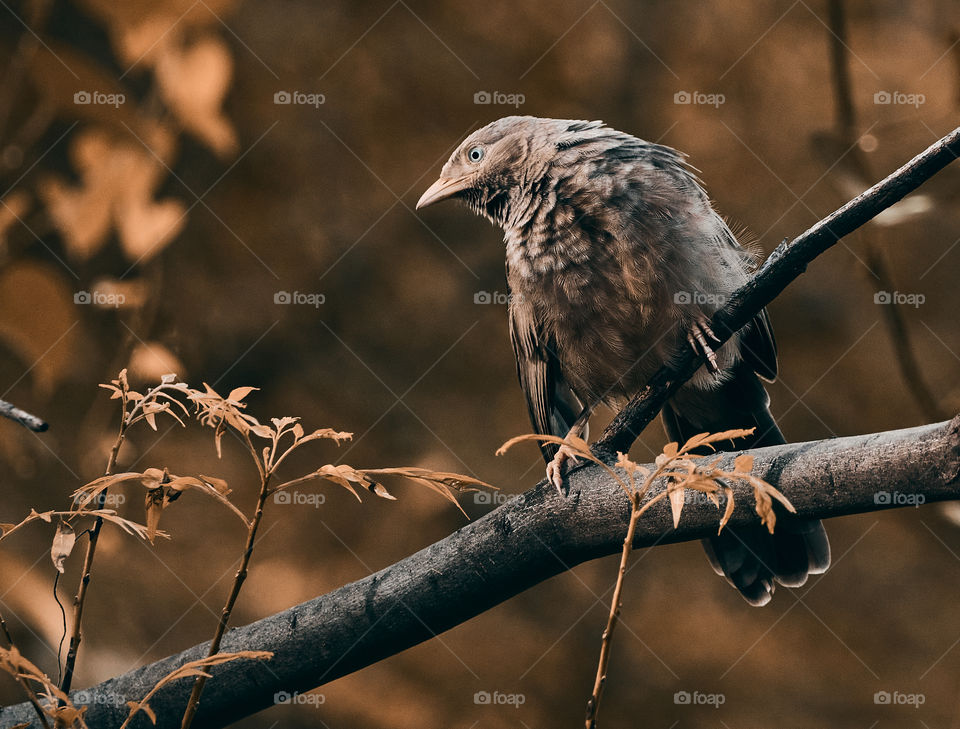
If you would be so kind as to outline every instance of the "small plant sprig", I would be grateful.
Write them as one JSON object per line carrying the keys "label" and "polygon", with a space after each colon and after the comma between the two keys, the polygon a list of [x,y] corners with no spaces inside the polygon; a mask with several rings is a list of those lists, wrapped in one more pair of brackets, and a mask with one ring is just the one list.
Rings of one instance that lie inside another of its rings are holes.
{"label": "small plant sprig", "polygon": [[[240,563],[212,639],[209,651],[211,657],[218,652],[233,610],[248,572],[257,534],[269,496],[290,487],[315,480],[325,480],[339,485],[361,500],[356,487],[364,488],[379,497],[394,500],[393,496],[379,480],[380,476],[401,476],[427,486],[460,508],[453,491],[493,487],[471,477],[419,468],[356,469],[346,464],[327,464],[306,475],[272,486],[272,481],[281,464],[297,449],[311,441],[330,440],[337,444],[352,438],[351,433],[324,428],[307,433],[296,417],[272,418],[269,425],[262,423],[245,411],[246,403],[242,401],[257,388],[247,387],[236,388],[224,398],[208,385],[204,383],[204,391],[190,391],[188,396],[198,408],[197,416],[204,425],[213,428],[217,456],[222,456],[221,440],[225,432],[231,431],[239,437],[255,464],[259,481],[258,498],[252,517],[243,517],[247,526],[247,536]],[[181,729],[190,729],[209,673],[197,674],[182,720]]]}
{"label": "small plant sprig", "polygon": [[[735,457],[733,472],[719,469],[720,455],[708,462],[705,456],[693,451],[706,448],[713,451],[716,443],[741,438],[752,434],[755,429],[738,429],[711,434],[704,433],[693,436],[682,447],[676,442],[668,443],[656,458],[652,469],[634,462],[620,452],[614,469],[594,456],[585,440],[575,436],[561,437],[545,435],[527,434],[508,440],[497,452],[499,456],[520,442],[529,441],[545,442],[568,446],[577,456],[600,466],[623,490],[630,502],[631,513],[608,617],[601,641],[601,648],[593,690],[587,705],[585,729],[596,729],[601,698],[606,681],[613,635],[621,612],[624,580],[639,520],[653,505],[665,499],[669,500],[675,529],[679,523],[687,489],[703,492],[719,509],[721,493],[727,501],[720,519],[718,533],[725,527],[735,510],[735,498],[731,482],[742,482],[752,487],[757,513],[770,533],[774,532],[777,517],[772,503],[777,500],[792,514],[796,510],[780,491],[752,473],[753,457],[745,453]],[[646,498],[657,480],[662,480],[666,487],[651,498]]]}
{"label": "small plant sprig", "polygon": [[22,662],[20,661],[21,655],[16,647],[2,614],[0,614],[0,632],[8,644],[6,648],[0,647],[0,669],[10,673],[26,695],[30,704],[36,713],[41,724],[44,729],[51,729],[46,714],[39,700],[38,694],[24,676]]}
{"label": "small plant sprig", "polygon": [[[64,574],[64,562],[70,556],[79,537],[87,535],[88,541],[80,582],[73,601],[73,616],[68,651],[59,688],[65,694],[69,694],[82,636],[82,617],[99,537],[104,523],[112,523],[131,535],[152,541],[155,536],[168,536],[150,524],[149,513],[147,526],[120,516],[115,510],[105,508],[108,488],[115,483],[139,474],[113,475],[121,448],[131,427],[144,420],[155,431],[157,415],[168,414],[181,424],[185,424],[177,411],[188,414],[185,404],[173,395],[186,393],[189,389],[185,383],[177,382],[174,375],[165,375],[159,384],[143,394],[130,388],[125,369],[109,384],[100,386],[112,391],[111,399],[120,399],[121,411],[117,433],[108,456],[105,475],[74,492],[70,510],[32,510],[20,523],[0,523],[0,542],[32,522],[57,523],[51,547],[51,560],[59,574]],[[86,529],[79,526],[92,518],[92,523]]]}
{"label": "small plant sprig", "polygon": [[[188,416],[185,405],[173,395],[186,393],[189,388],[172,374],[164,375],[159,384],[143,394],[130,388],[126,369],[122,369],[116,380],[99,386],[111,392],[111,399],[120,399],[121,413],[117,434],[109,454],[104,476],[109,477],[115,469],[120,450],[126,438],[128,430],[138,422],[145,421],[153,430],[157,430],[156,420],[158,415],[168,415],[185,427],[184,421],[177,415],[176,407]],[[104,488],[96,496],[97,512],[93,526],[87,531],[88,541],[81,578],[73,603],[74,608],[71,636],[60,689],[65,693],[69,693],[82,636],[82,624],[83,612],[99,537],[106,515],[104,508],[108,489]],[[62,557],[59,561],[54,557],[55,566],[62,574],[63,563],[73,546],[76,531],[70,524],[70,520],[62,519],[53,545],[56,552],[59,537]],[[83,508],[77,508],[76,513],[83,513]]]}
{"label": "small plant sprig", "polygon": [[[11,642],[9,648],[0,647],[0,669],[12,675],[28,696],[44,729],[58,728],[89,729],[84,717],[86,706],[77,707],[66,693],[59,689],[53,681],[19,651]],[[119,729],[128,729],[136,715],[141,712],[145,713],[155,725],[158,718],[148,703],[158,691],[168,684],[180,679],[209,674],[203,669],[237,660],[270,660],[274,653],[263,651],[241,651],[233,653],[221,653],[181,665],[159,680],[140,701],[127,701],[129,713]],[[27,729],[27,724],[17,726]]]}
{"label": "small plant sprig", "polygon": [[14,677],[23,689],[37,714],[41,724],[45,729],[65,727],[76,729],[89,729],[84,720],[85,707],[78,708],[71,701],[67,693],[62,691],[50,678],[20,652],[11,642],[8,648],[0,647],[0,669]]}
{"label": "small plant sprig", "polygon": [[[131,711],[123,726],[127,727],[139,711],[155,721],[149,701],[161,687],[176,679],[195,678],[181,726],[190,727],[210,668],[233,659],[268,659],[272,654],[259,652],[219,653],[220,645],[245,580],[267,499],[279,491],[313,481],[324,480],[342,486],[360,500],[363,489],[381,498],[396,500],[380,480],[398,476],[426,486],[462,510],[453,492],[493,487],[477,479],[459,474],[414,467],[360,469],[344,464],[326,464],[304,475],[273,486],[274,475],[291,453],[309,442],[325,440],[339,444],[353,437],[351,433],[322,428],[307,433],[296,417],[273,418],[265,425],[246,412],[245,398],[257,388],[240,386],[224,397],[207,385],[196,391],[172,375],[164,375],[158,385],[141,393],[130,388],[125,369],[108,384],[100,385],[120,402],[120,423],[102,476],[74,490],[70,510],[32,511],[17,524],[0,524],[0,542],[34,521],[57,525],[51,548],[51,560],[61,575],[79,537],[89,535],[81,579],[74,602],[74,618],[63,678],[59,687],[19,653],[0,617],[0,627],[10,646],[0,649],[0,669],[11,674],[24,690],[44,726],[85,728],[84,707],[76,707],[68,697],[81,640],[82,616],[99,535],[104,523],[112,523],[130,534],[152,543],[156,537],[170,537],[158,528],[162,513],[186,491],[196,491],[217,501],[241,521],[247,533],[239,567],[219,618],[207,657],[185,665],[165,677],[139,702],[128,702]],[[213,429],[216,454],[222,458],[222,437],[229,432],[238,438],[254,462],[259,486],[256,507],[248,516],[230,500],[231,490],[224,480],[202,474],[181,476],[159,468],[115,473],[120,451],[132,426],[142,421],[156,432],[159,416],[170,416],[183,427],[191,420],[191,409],[200,423]],[[133,521],[106,507],[109,490],[131,485],[145,489],[145,524]],[[88,529],[79,528],[84,519],[93,519]]]}
{"label": "small plant sprig", "polygon": [[273,657],[273,653],[265,651],[242,651],[233,653],[220,653],[183,664],[158,681],[148,693],[139,702],[127,701],[130,712],[119,729],[127,729],[134,718],[141,711],[145,713],[155,726],[157,722],[157,716],[148,703],[158,691],[166,685],[179,679],[191,677],[204,677],[209,678],[211,674],[204,669],[217,665],[241,659],[254,660],[268,660]]}

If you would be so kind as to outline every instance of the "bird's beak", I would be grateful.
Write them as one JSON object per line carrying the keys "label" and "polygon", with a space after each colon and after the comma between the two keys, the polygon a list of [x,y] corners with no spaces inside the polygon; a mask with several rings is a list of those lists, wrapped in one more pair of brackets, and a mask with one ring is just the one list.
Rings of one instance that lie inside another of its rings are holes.
{"label": "bird's beak", "polygon": [[416,205],[416,209],[420,209],[451,197],[469,188],[471,182],[466,178],[448,178],[441,176],[438,180],[431,185],[422,195]]}

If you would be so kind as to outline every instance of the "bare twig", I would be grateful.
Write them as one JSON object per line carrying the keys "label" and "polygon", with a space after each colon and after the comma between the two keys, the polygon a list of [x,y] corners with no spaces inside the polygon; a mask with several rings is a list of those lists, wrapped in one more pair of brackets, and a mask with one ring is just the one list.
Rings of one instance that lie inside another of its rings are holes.
{"label": "bare twig", "polygon": [[[831,65],[837,118],[836,122],[837,150],[843,149],[846,160],[862,189],[875,177],[868,159],[858,143],[859,134],[849,70],[850,60],[845,8],[845,0],[829,0],[829,40],[831,48]],[[887,332],[892,344],[902,380],[925,419],[932,422],[945,418],[947,414],[939,407],[911,345],[910,330],[901,305],[892,299],[882,310]],[[863,232],[867,268],[875,277],[880,290],[892,292],[898,290],[887,262],[883,247],[876,237],[881,233],[881,229],[875,229],[872,234]]]}
{"label": "bare twig", "polygon": [[596,729],[600,703],[606,680],[613,634],[619,619],[622,605],[622,592],[629,556],[633,548],[637,525],[642,514],[640,492],[634,492],[631,496],[631,515],[621,554],[621,558],[607,622],[602,635],[600,656],[594,686],[587,706],[586,729]]}
{"label": "bare twig", "polygon": [[[80,645],[82,641],[82,620],[88,587],[91,580],[92,566],[104,520],[99,515],[89,531],[81,578],[73,603],[73,620],[68,651],[64,666],[63,678],[60,687],[65,694],[70,692]],[[111,475],[115,469],[120,449],[124,440],[127,426],[126,409],[127,400],[124,394],[122,402],[123,411],[117,436],[111,449],[104,475]],[[97,497],[97,509],[103,509],[106,502],[107,492],[105,488]]]}
{"label": "bare twig", "polygon": [[48,424],[40,418],[29,413],[4,400],[0,400],[0,416],[6,417],[35,432],[42,432],[48,429]]}
{"label": "bare twig", "polygon": [[[207,659],[211,659],[218,653],[233,610],[248,573],[248,568],[253,552],[256,536],[263,517],[264,508],[267,498],[270,493],[269,484],[272,473],[269,463],[261,463],[257,450],[252,443],[248,432],[243,432],[245,443],[257,464],[260,477],[260,487],[254,516],[249,522],[246,542],[239,567],[235,575],[231,590],[223,608],[207,654]],[[189,729],[193,722],[199,705],[199,700],[210,675],[204,672],[196,677],[182,718],[181,729]]]}
{"label": "bare twig", "polygon": [[[960,155],[960,128],[957,128],[885,178],[813,226],[789,243],[785,241],[778,246],[747,283],[735,292],[723,307],[715,313],[711,321],[711,328],[721,344],[747,323],[805,270],[808,264],[842,238],[857,229],[916,189]],[[641,431],[652,421],[670,396],[695,373],[704,361],[704,357],[696,355],[691,348],[685,347],[671,359],[671,363],[661,368],[638,395],[613,419],[593,448],[594,453],[610,460],[617,451],[627,451]]]}

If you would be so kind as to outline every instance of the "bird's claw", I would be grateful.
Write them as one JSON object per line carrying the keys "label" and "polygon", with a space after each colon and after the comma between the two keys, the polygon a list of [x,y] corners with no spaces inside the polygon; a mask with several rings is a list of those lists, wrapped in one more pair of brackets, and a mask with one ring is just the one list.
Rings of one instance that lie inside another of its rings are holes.
{"label": "bird's claw", "polygon": [[567,445],[561,445],[551,461],[546,468],[546,477],[554,486],[561,495],[563,494],[562,488],[563,478],[563,466],[565,461],[570,460],[573,464],[579,461],[575,451]]}
{"label": "bird's claw", "polygon": [[709,320],[704,317],[693,322],[687,334],[687,338],[688,342],[695,352],[705,354],[707,358],[707,365],[710,372],[714,374],[719,374],[720,370],[717,358],[715,352],[707,340],[707,336],[714,341],[719,342],[709,325]]}

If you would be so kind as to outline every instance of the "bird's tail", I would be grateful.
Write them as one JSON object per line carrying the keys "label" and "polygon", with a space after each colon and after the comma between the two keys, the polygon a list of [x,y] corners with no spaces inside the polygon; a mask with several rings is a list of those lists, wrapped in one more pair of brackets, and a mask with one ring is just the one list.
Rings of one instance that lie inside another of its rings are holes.
{"label": "bird's tail", "polygon": [[[762,606],[771,600],[776,582],[788,587],[798,587],[804,584],[809,574],[823,573],[830,565],[830,546],[821,521],[798,518],[781,511],[778,515],[774,535],[761,525],[723,529],[719,535],[701,540],[714,571],[726,578],[752,606]],[[664,409],[662,415],[668,436],[682,444],[693,435],[704,432],[718,432],[731,429],[756,429],[753,435],[733,442],[728,451],[782,444],[786,442],[769,411],[769,398],[759,378],[748,365],[740,364],[729,379],[717,388],[710,391],[682,389]]]}

